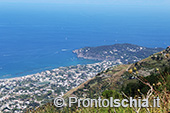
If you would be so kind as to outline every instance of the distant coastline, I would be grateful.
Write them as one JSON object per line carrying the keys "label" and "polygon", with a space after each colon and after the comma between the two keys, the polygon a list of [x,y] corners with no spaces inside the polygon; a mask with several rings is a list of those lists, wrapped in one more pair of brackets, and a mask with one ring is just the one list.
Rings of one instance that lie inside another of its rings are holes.
{"label": "distant coastline", "polygon": [[[148,48],[136,45],[130,44],[124,43],[126,44],[120,44],[108,45],[96,47],[87,47],[74,50],[72,52],[77,55],[77,58],[88,61],[94,61],[95,63],[99,62],[99,63],[106,60],[107,61],[112,61],[116,64],[119,64],[131,62],[135,62],[140,60],[148,56],[153,53],[159,52],[160,51],[164,49],[162,48]],[[1,78],[0,80],[10,79],[12,80],[13,78],[15,79],[22,78],[22,77],[34,75],[34,74],[44,72],[44,71],[56,69],[62,67],[70,67],[68,66],[60,66],[56,68],[48,67],[38,69],[30,70],[23,72],[18,73],[15,75],[19,74],[20,76],[18,77],[10,77],[13,75],[8,74],[2,76],[11,76],[6,78]],[[124,58],[119,57],[122,55],[118,54],[117,55],[118,51],[125,54],[126,52],[126,58],[122,57]],[[133,57],[133,56],[135,52],[141,54],[146,56],[137,56]],[[107,52],[108,51],[112,54],[106,54]],[[127,48],[129,48],[129,50],[123,50]],[[141,49],[142,47],[144,51],[142,54],[142,49]],[[30,72],[32,73],[30,74],[26,74]],[[116,55],[113,54],[115,51]],[[103,56],[101,58],[101,55],[105,55]],[[91,64],[95,64],[93,63],[88,63]],[[88,65],[86,64],[81,64],[84,65]],[[37,72],[35,71],[40,70]],[[129,56],[131,55],[132,57]],[[80,64],[75,64],[78,65]],[[96,52],[98,53],[95,53]],[[99,53],[101,54],[98,54]]]}
{"label": "distant coastline", "polygon": [[[81,66],[86,65],[95,65],[99,63],[99,65],[101,63],[103,62],[98,62],[98,63],[88,64],[80,64],[68,66],[63,66],[65,67],[62,66],[57,68],[49,69],[39,72],[31,74],[29,74],[17,77],[5,78],[0,79],[0,81],[9,80],[9,81],[13,80],[17,80],[22,79],[30,78],[35,75],[40,75],[40,73],[41,73],[49,71],[56,70],[62,68],[70,68],[68,67],[83,65]],[[22,72],[21,71],[21,73],[22,73]],[[23,73],[24,73],[24,72],[23,71]],[[10,74],[10,76],[11,76],[11,75]]]}
{"label": "distant coastline", "polygon": [[[11,74],[9,73],[10,74],[5,74],[0,77],[0,81],[2,79],[6,79],[19,78],[25,76],[34,74],[43,72],[43,71],[56,69],[62,67],[66,67],[80,65],[94,64],[95,63],[101,62],[102,61],[88,60],[81,58],[76,58],[79,59],[80,63],[75,63],[75,65],[73,60],[73,64],[62,66],[50,66],[42,68],[32,69],[34,70],[28,70],[24,71]],[[74,53],[69,52],[72,54]]]}

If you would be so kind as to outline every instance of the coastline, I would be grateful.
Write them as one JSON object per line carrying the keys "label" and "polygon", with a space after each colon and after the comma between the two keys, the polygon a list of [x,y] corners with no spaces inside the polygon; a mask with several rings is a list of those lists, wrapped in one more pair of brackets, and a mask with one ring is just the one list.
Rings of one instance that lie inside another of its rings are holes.
{"label": "coastline", "polygon": [[[50,101],[56,97],[57,96],[62,96],[68,91],[74,88],[79,86],[79,85],[92,78],[97,74],[111,67],[112,67],[116,66],[115,62],[111,61],[104,61],[97,63],[84,65],[80,65],[80,64],[75,66],[61,67],[50,70],[47,70],[40,73],[37,73],[24,76],[5,79],[0,79],[0,91],[1,89],[0,96],[0,101],[5,101],[7,102],[7,106],[12,104],[11,103],[17,102],[14,100],[18,100],[18,105],[13,105],[10,109],[14,109],[17,106],[22,106],[20,110],[22,111],[26,109],[24,108],[29,108],[33,107],[33,106],[29,104],[30,102],[40,106]],[[1,107],[0,105],[0,111],[1,111],[6,107],[2,105]],[[29,100],[29,103],[27,101],[25,100]]]}
{"label": "coastline", "polygon": [[[18,74],[20,76],[16,76],[12,77],[14,75],[12,74],[6,74],[1,76],[12,76],[10,77],[4,77],[0,78],[0,82],[2,80],[7,80],[12,79],[10,80],[23,78],[28,76],[32,76],[39,73],[46,71],[52,70],[64,67],[68,67],[72,66],[83,65],[93,64],[103,62],[101,61],[97,61],[89,59],[88,61],[90,61],[86,64],[87,63],[81,63],[81,61],[79,65],[79,63],[77,64],[71,64],[67,66],[68,65],[64,66],[60,66],[56,67],[52,66],[55,68],[50,67],[46,67],[38,69],[26,71],[24,72],[18,72],[21,73],[27,73],[25,74]],[[78,58],[81,60],[85,61],[88,59]],[[13,74],[16,75],[17,75],[17,74]],[[30,71],[30,75],[29,73]],[[38,70],[40,71],[37,71]]]}
{"label": "coastline", "polygon": [[[23,76],[19,77],[15,77],[9,78],[0,79],[0,81],[7,80],[15,80],[22,79],[33,76],[35,74],[31,74]],[[37,74],[37,73],[36,72],[36,74]]]}
{"label": "coastline", "polygon": [[[25,75],[18,77],[14,77],[8,78],[0,79],[0,81],[6,81],[17,80],[30,78],[35,75],[40,75],[41,77],[41,73],[48,71],[57,70],[61,68],[67,68],[74,66],[78,66],[89,65],[94,65],[99,64],[103,62],[109,62],[107,61],[101,61],[97,63],[87,64],[79,64],[75,65],[65,66],[63,67],[63,66],[56,68],[48,70],[46,70],[32,74]],[[118,62],[114,62],[116,66],[116,64]]]}

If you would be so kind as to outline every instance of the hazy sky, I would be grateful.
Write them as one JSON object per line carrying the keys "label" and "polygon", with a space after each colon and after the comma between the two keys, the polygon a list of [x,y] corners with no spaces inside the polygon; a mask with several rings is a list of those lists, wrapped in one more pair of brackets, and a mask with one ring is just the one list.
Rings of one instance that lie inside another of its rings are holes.
{"label": "hazy sky", "polygon": [[4,2],[17,3],[60,3],[73,4],[77,3],[84,4],[120,4],[127,5],[125,4],[141,5],[170,5],[170,0],[0,0],[0,3]]}

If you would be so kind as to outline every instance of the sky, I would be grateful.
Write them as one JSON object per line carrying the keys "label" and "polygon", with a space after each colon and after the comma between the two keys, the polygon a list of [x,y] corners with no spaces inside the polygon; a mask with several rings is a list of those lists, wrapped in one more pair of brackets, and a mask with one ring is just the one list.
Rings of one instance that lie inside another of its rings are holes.
{"label": "sky", "polygon": [[4,9],[2,8],[10,9],[10,7],[19,7],[17,8],[23,7],[21,8],[25,9],[25,6],[29,8],[35,7],[44,8],[49,8],[43,6],[45,6],[51,5],[51,4],[55,6],[56,5],[70,5],[72,6],[77,5],[84,6],[88,5],[95,6],[104,6],[119,7],[123,9],[125,9],[129,7],[133,7],[137,9],[141,8],[145,9],[146,8],[154,10],[160,10],[165,11],[170,10],[170,0],[0,0],[0,10]]}
{"label": "sky", "polygon": [[122,5],[120,4],[125,5],[167,5],[165,6],[170,5],[170,0],[0,0],[0,3],[4,3],[2,2],[7,3],[57,3],[72,4],[113,4],[117,5],[115,4]]}

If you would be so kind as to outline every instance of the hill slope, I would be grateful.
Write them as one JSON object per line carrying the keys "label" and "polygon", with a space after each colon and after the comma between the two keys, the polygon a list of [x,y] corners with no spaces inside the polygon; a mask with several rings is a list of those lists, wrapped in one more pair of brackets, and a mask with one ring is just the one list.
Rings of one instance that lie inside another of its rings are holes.
{"label": "hill slope", "polygon": [[[71,94],[73,94],[79,97],[82,97],[82,93],[83,94],[90,96],[90,93],[95,94],[101,94],[103,90],[110,89],[118,89],[120,88],[120,84],[123,84],[123,81],[127,81],[129,79],[133,79],[133,77],[129,75],[128,70],[133,69],[134,73],[133,71],[134,74],[136,69],[139,72],[137,72],[139,76],[148,76],[152,73],[155,72],[155,69],[158,68],[160,69],[165,67],[170,66],[170,50],[168,47],[167,49],[160,52],[156,53],[152,55],[147,58],[133,64],[125,65],[119,65],[115,67],[109,69],[104,72],[99,73],[96,77],[91,80],[90,80],[85,84],[82,85],[85,87],[80,87],[82,88],[78,89]],[[88,88],[89,92],[85,91],[83,90]],[[135,67],[135,71],[134,69]],[[99,89],[101,90],[98,90]]]}
{"label": "hill slope", "polygon": [[[168,48],[160,52],[156,53],[152,55],[147,58],[133,64],[123,65],[118,65],[100,73],[99,73],[93,78],[80,85],[80,86],[70,91],[64,95],[65,100],[69,97],[75,96],[79,98],[98,98],[99,96],[103,96],[103,92],[111,91],[111,93],[114,89],[116,91],[113,95],[117,94],[116,92],[121,92],[122,90],[126,92],[128,87],[128,92],[132,87],[133,93],[131,92],[128,94],[133,95],[140,94],[137,92],[137,88],[141,88],[142,91],[143,89],[143,93],[149,90],[148,86],[141,85],[141,82],[136,79],[136,77],[139,77],[144,78],[150,82],[151,83],[162,83],[161,87],[156,86],[159,93],[160,97],[165,96],[166,100],[169,100],[170,100],[169,96],[170,92],[169,93],[170,87],[170,74],[167,73],[170,73],[170,47],[168,47]],[[51,113],[52,112],[58,112],[52,104],[48,104],[44,106],[35,111],[39,113],[42,112],[44,108],[48,111],[50,107]],[[163,110],[159,112],[167,112],[168,112],[170,103],[169,101],[167,101],[165,106],[160,108],[159,110]],[[130,111],[128,112],[133,112],[135,111],[131,108],[120,108],[115,110],[117,110],[117,112],[125,112]],[[95,112],[95,108],[81,108],[80,111],[84,113],[89,112]],[[107,112],[112,109],[108,108],[102,108],[104,109],[99,109],[103,112]],[[69,111],[76,111],[75,106],[73,107],[75,108],[69,108]],[[166,78],[163,83],[161,78],[162,76]],[[149,110],[153,110],[150,112],[158,112],[157,110],[149,109]],[[163,73],[158,70],[167,70],[165,71],[167,72]],[[142,109],[141,112],[146,112],[145,109]],[[153,96],[158,95],[155,93],[153,93]],[[68,110],[67,108],[63,110]],[[52,109],[52,105],[54,109]]]}

